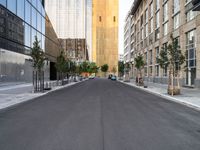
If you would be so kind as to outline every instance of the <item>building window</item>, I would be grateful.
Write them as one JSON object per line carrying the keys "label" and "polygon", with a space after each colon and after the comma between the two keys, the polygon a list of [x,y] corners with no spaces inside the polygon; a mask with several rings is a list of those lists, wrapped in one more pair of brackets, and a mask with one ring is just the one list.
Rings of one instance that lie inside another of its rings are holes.
{"label": "building window", "polygon": [[159,65],[156,65],[155,68],[155,74],[158,78],[159,74],[159,69],[160,69]]}
{"label": "building window", "polygon": [[37,28],[37,12],[32,6],[32,19],[31,17],[32,21],[32,26],[35,28]]}
{"label": "building window", "polygon": [[160,28],[157,28],[155,31],[155,41],[159,40],[160,36]]}
{"label": "building window", "polygon": [[153,63],[153,54],[151,49],[149,52],[149,64],[152,65]]}
{"label": "building window", "polygon": [[[168,74],[168,70],[166,65],[163,69],[163,76],[167,76]],[[166,52],[167,51],[167,47],[168,47],[167,43],[165,43],[163,44],[163,48]]]}
{"label": "building window", "polygon": [[16,14],[16,5],[17,7],[16,3],[17,4],[16,0],[7,0],[7,8],[12,12],[15,14]]}
{"label": "building window", "polygon": [[153,67],[151,65],[149,68],[149,76],[152,76],[153,71]]}
{"label": "building window", "polygon": [[115,23],[116,21],[116,17],[114,15],[113,20]]}
{"label": "building window", "polygon": [[166,2],[163,7],[163,22],[166,22],[168,19],[168,3]]}
{"label": "building window", "polygon": [[25,7],[24,9],[25,1],[23,0],[17,0],[17,15],[24,20],[24,18],[25,12],[24,14]]}
{"label": "building window", "polygon": [[156,0],[156,9],[157,11],[160,7],[160,0]]}
{"label": "building window", "polygon": [[153,11],[154,13],[153,8],[153,3],[151,3],[150,6],[150,18],[153,17]]}
{"label": "building window", "polygon": [[174,0],[173,5],[173,13],[175,14],[180,11],[180,0]]}
{"label": "building window", "polygon": [[146,24],[145,27],[145,39],[148,35],[148,24]]}
{"label": "building window", "polygon": [[159,28],[160,26],[160,24],[159,17],[160,19],[159,14],[160,16],[159,10],[156,14],[156,28]]}
{"label": "building window", "polygon": [[25,16],[25,21],[29,24],[31,24],[31,7],[29,3],[30,2],[25,1],[25,13],[26,11]]}
{"label": "building window", "polygon": [[195,46],[196,48],[195,43],[195,30],[193,30],[187,33],[186,34],[186,47],[187,53],[186,53],[187,55],[187,59],[186,57],[187,61],[187,67],[195,67],[196,65],[196,50]]}
{"label": "building window", "polygon": [[166,22],[163,26],[163,34],[165,37],[168,33],[168,22]]}
{"label": "building window", "polygon": [[188,22],[192,20],[196,17],[197,13],[191,10],[189,10],[186,14],[186,21]]}
{"label": "building window", "polygon": [[173,19],[174,21],[174,29],[175,29],[179,28],[180,20],[180,16],[179,18],[180,14],[179,13],[175,15]]}
{"label": "building window", "polygon": [[150,35],[153,31],[153,17],[150,21]]}
{"label": "building window", "polygon": [[99,22],[103,21],[102,20],[102,17],[100,15],[99,17]]}
{"label": "building window", "polygon": [[6,0],[0,0],[0,4],[2,4],[5,8],[6,6]]}
{"label": "building window", "polygon": [[146,9],[145,14],[145,23],[148,23],[148,9]]}

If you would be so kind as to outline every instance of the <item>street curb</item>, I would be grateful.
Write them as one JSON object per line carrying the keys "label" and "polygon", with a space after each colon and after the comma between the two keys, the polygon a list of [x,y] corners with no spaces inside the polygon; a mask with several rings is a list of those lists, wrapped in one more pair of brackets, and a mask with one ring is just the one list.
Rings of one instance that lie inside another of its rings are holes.
{"label": "street curb", "polygon": [[139,87],[135,85],[130,82],[129,83],[121,81],[118,82],[121,82],[123,84],[128,85],[132,87],[134,87],[138,89],[142,90],[150,94],[152,94],[158,96],[167,100],[172,101],[179,104],[189,107],[198,111],[200,111],[200,107],[191,103],[187,102],[189,103],[181,101],[178,99],[167,95],[163,95],[163,94],[147,90],[147,89],[140,87]]}
{"label": "street curb", "polygon": [[12,105],[2,108],[0,108],[0,113],[4,111],[13,109],[14,108],[19,105],[23,104],[27,102],[29,102],[33,100],[44,96],[51,93],[61,90],[65,88],[66,88],[79,84],[88,80],[89,79],[84,79],[86,80],[75,82],[72,83],[74,84],[67,84],[59,88],[45,92],[46,93],[41,93],[41,95],[37,95],[39,96],[33,97],[31,98],[18,103],[16,103]]}

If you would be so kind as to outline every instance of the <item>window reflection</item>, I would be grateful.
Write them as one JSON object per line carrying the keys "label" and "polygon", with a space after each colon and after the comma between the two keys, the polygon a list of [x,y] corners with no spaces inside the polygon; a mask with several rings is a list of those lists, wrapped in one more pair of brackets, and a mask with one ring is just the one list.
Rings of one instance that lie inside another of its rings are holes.
{"label": "window reflection", "polygon": [[36,30],[32,28],[32,35],[31,39],[32,37],[31,41],[32,43],[31,42],[31,47],[33,47],[33,43],[35,42]]}
{"label": "window reflection", "polygon": [[37,12],[37,30],[41,32],[41,31],[42,26],[41,28],[42,21],[42,17],[39,12],[38,14]]}
{"label": "window reflection", "polygon": [[16,0],[7,0],[7,8],[15,14],[16,14]]}
{"label": "window reflection", "polygon": [[26,1],[25,4],[25,13],[26,11],[25,16],[25,20],[29,25],[31,22],[31,7],[29,3],[29,2]]}
{"label": "window reflection", "polygon": [[32,7],[32,26],[35,28],[37,28],[37,14],[36,10]]}
{"label": "window reflection", "polygon": [[41,40],[42,36],[41,38],[41,33],[37,32],[37,37],[39,42],[40,48],[41,46]]}
{"label": "window reflection", "polygon": [[32,3],[34,7],[37,7],[37,1],[36,0],[32,0]]}
{"label": "window reflection", "polygon": [[24,41],[25,39],[25,44],[27,47],[31,47],[31,33],[30,26],[27,24],[25,24],[25,37]]}
{"label": "window reflection", "polygon": [[42,34],[46,35],[45,34],[45,18],[42,17]]}
{"label": "window reflection", "polygon": [[25,10],[24,5],[24,0],[17,0],[17,15],[24,20],[24,8]]}
{"label": "window reflection", "polygon": [[6,0],[0,0],[0,4],[1,4],[6,7]]}

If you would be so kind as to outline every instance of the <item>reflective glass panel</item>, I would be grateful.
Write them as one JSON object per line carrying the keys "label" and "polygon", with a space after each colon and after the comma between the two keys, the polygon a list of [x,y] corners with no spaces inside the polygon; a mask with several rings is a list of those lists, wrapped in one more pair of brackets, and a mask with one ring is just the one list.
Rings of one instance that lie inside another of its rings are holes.
{"label": "reflective glass panel", "polygon": [[35,28],[37,28],[37,14],[36,10],[32,7],[32,26]]}
{"label": "reflective glass panel", "polygon": [[0,0],[0,4],[1,4],[6,7],[6,0]]}
{"label": "reflective glass panel", "polygon": [[37,7],[37,1],[36,0],[32,0],[32,5],[35,7]]}
{"label": "reflective glass panel", "polygon": [[31,47],[33,47],[33,43],[35,42],[35,37],[37,34],[36,35],[36,30],[32,28],[32,38],[31,36],[32,40],[31,38],[32,44],[31,42]]}
{"label": "reflective glass panel", "polygon": [[45,39],[44,35],[42,35],[41,43],[41,47],[44,51],[45,47]]}
{"label": "reflective glass panel", "polygon": [[40,13],[42,10],[42,4],[40,0],[37,0],[37,8]]}
{"label": "reflective glass panel", "polygon": [[31,24],[31,7],[29,2],[25,1],[25,21],[29,24]]}
{"label": "reflective glass panel", "polygon": [[42,34],[46,35],[45,34],[45,18],[42,17]]}
{"label": "reflective glass panel", "polygon": [[42,26],[41,28],[42,21],[42,17],[39,12],[38,14],[37,12],[37,30],[41,32],[41,31]]}
{"label": "reflective glass panel", "polygon": [[24,41],[25,39],[25,44],[27,47],[31,47],[31,30],[29,29],[31,29],[29,25],[27,24],[25,24],[25,36]]}
{"label": "reflective glass panel", "polygon": [[41,35],[42,37],[41,33],[37,32],[37,37],[39,42],[40,48],[41,46],[41,37],[42,39]]}
{"label": "reflective glass panel", "polygon": [[24,7],[25,3],[24,5],[24,0],[17,0],[17,15],[24,20],[24,10],[25,8]]}
{"label": "reflective glass panel", "polygon": [[16,8],[17,3],[16,0],[7,0],[7,8],[12,12],[15,14],[16,14],[16,10],[17,6]]}

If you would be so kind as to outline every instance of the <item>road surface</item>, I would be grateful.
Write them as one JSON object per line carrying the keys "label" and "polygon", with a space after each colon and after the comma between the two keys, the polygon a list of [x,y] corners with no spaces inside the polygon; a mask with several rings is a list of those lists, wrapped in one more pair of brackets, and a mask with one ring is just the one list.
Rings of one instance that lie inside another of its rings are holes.
{"label": "road surface", "polygon": [[184,106],[144,92],[140,90],[121,83],[104,79],[95,79],[80,83],[70,87],[57,91],[36,99],[0,112],[0,150],[200,150],[200,112]]}

